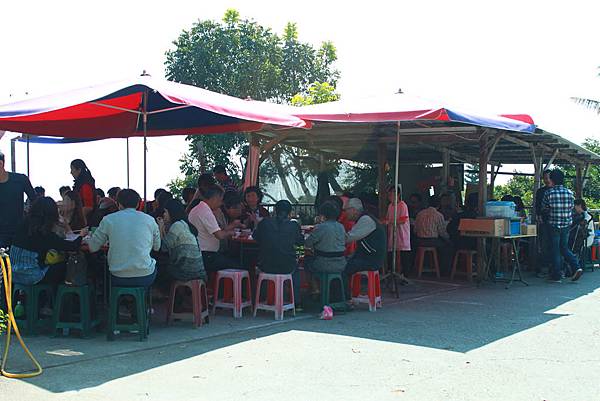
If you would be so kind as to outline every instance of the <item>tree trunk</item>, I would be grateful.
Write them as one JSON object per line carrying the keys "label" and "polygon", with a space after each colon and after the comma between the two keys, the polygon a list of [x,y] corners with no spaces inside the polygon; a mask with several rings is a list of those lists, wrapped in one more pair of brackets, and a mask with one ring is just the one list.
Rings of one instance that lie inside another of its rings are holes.
{"label": "tree trunk", "polygon": [[337,193],[342,194],[344,191],[340,184],[338,182],[334,175],[330,173],[329,176],[329,183],[331,186],[334,192]]}
{"label": "tree trunk", "polygon": [[271,154],[271,158],[275,167],[277,174],[281,181],[286,195],[291,203],[298,203],[297,199],[294,196],[290,188],[286,175],[285,171],[281,163],[281,151],[277,150]]}
{"label": "tree trunk", "polygon": [[293,165],[296,171],[296,177],[306,197],[310,197],[311,195],[310,191],[306,184],[305,178],[302,172],[302,168],[299,159],[293,155],[290,155]]}

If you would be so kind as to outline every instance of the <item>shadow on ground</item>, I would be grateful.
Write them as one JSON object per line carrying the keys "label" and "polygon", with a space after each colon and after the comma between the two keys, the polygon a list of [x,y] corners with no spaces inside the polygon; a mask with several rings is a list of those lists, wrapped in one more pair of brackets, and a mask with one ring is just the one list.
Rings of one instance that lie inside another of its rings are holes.
{"label": "shadow on ground", "polygon": [[[265,314],[255,319],[247,317],[235,321],[226,313],[219,313],[209,325],[196,330],[183,323],[168,328],[159,323],[154,324],[149,340],[143,343],[137,342],[134,337],[122,339],[113,343],[107,343],[102,333],[91,339],[33,337],[25,340],[45,368],[45,373],[40,377],[28,380],[32,385],[57,393],[95,387],[104,383],[254,339],[292,330],[346,336],[411,345],[464,353],[530,329],[562,316],[548,312],[565,303],[590,293],[600,286],[600,273],[587,273],[579,283],[549,284],[539,279],[529,278],[530,286],[526,287],[518,283],[507,291],[502,284],[489,284],[479,287],[432,281],[416,281],[403,288],[399,300],[389,296],[384,299],[384,308],[372,314],[363,307],[344,315],[338,315],[331,321],[318,320],[314,315],[304,315],[279,323],[273,322],[272,315]],[[12,370],[24,370],[28,366],[21,351],[13,346],[11,360]]]}

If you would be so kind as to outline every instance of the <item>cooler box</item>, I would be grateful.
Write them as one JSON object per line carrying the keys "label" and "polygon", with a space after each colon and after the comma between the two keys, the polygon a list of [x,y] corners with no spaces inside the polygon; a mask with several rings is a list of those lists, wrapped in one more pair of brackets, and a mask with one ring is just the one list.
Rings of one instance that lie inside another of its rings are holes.
{"label": "cooler box", "polygon": [[491,218],[506,218],[510,219],[516,216],[516,211],[515,213],[516,206],[514,202],[496,201],[490,201],[486,202],[485,209],[485,216]]}
{"label": "cooler box", "polygon": [[508,221],[504,219],[491,219],[484,218],[480,219],[460,219],[459,230],[462,235],[475,236],[480,236],[501,237],[506,235],[509,230]]}
{"label": "cooler box", "polygon": [[510,235],[520,235],[521,233],[521,222],[519,221],[511,221],[510,224]]}

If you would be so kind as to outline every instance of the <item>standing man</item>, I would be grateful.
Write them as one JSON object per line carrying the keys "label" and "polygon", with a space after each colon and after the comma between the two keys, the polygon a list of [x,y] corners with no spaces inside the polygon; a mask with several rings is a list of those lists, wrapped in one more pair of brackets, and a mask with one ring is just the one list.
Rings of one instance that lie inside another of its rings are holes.
{"label": "standing man", "polygon": [[24,195],[27,194],[28,199],[31,203],[36,197],[34,190],[27,176],[15,173],[10,173],[5,170],[5,155],[0,151],[0,247],[7,247],[11,245],[14,235],[24,216]]}
{"label": "standing man", "polygon": [[551,260],[551,228],[548,224],[547,219],[547,211],[544,211],[542,205],[545,193],[552,188],[552,183],[550,180],[550,176],[551,170],[545,170],[543,173],[542,179],[544,186],[539,188],[536,192],[535,197],[535,210],[536,222],[538,225],[538,237],[539,263],[536,263],[536,275],[541,278],[549,275],[545,272],[550,272]]}
{"label": "standing man", "polygon": [[238,188],[233,181],[227,174],[226,169],[224,165],[216,165],[213,170],[213,175],[214,173],[215,178],[219,184],[224,190],[224,192],[237,192]]}
{"label": "standing man", "polygon": [[552,269],[549,279],[551,282],[560,283],[562,276],[562,259],[563,257],[571,269],[572,274],[571,280],[576,281],[580,278],[583,272],[578,259],[571,251],[568,246],[569,230],[572,223],[572,215],[574,207],[574,197],[572,192],[564,187],[564,173],[556,168],[548,175],[553,187],[545,192],[542,202],[542,210],[547,212],[547,222],[550,227],[550,243],[552,255]]}

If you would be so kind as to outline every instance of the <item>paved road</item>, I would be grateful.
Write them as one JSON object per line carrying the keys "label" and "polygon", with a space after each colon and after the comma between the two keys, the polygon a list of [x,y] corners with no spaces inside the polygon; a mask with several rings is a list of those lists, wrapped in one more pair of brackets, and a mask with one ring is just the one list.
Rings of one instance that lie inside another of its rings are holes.
{"label": "paved road", "polygon": [[[327,322],[309,316],[282,324],[263,326],[270,323],[269,317],[234,322],[224,317],[214,318],[211,329],[191,330],[187,326],[154,330],[149,343],[142,344],[127,340],[107,344],[101,337],[91,340],[67,339],[52,340],[40,337],[28,340],[47,368],[43,376],[28,381],[13,381],[0,378],[0,400],[246,400],[561,400],[600,400],[600,321],[598,314],[600,303],[600,272],[586,274],[579,283],[547,284],[541,280],[531,279],[531,287],[516,285],[508,291],[501,285],[488,285],[481,288],[422,283],[404,291],[409,294],[398,301],[387,298],[383,309],[375,313],[356,311]],[[58,347],[74,351],[75,355],[55,355]]]}

